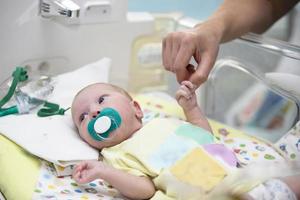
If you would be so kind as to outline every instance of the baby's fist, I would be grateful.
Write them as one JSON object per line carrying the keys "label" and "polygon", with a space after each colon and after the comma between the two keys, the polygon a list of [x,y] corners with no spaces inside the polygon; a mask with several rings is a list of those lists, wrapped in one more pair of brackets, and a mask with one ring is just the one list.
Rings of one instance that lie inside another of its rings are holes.
{"label": "baby's fist", "polygon": [[189,109],[194,107],[197,106],[195,90],[195,86],[189,81],[183,81],[180,86],[177,92],[176,93],[176,99],[180,106],[181,105],[183,108],[184,109]]}

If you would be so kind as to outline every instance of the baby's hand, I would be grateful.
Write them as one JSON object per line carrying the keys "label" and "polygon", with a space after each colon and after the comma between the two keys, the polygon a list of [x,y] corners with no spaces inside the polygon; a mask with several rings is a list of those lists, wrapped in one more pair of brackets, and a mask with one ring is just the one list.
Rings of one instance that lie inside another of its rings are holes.
{"label": "baby's hand", "polygon": [[176,99],[180,106],[182,106],[183,109],[187,111],[193,109],[191,108],[197,107],[197,103],[195,91],[195,86],[189,81],[183,81],[181,84],[181,85],[176,93]]}
{"label": "baby's hand", "polygon": [[85,184],[83,183],[88,183],[96,179],[100,178],[101,170],[103,170],[105,166],[104,166],[103,162],[94,160],[90,160],[88,161],[84,161],[78,164],[73,171],[72,178],[78,183]]}

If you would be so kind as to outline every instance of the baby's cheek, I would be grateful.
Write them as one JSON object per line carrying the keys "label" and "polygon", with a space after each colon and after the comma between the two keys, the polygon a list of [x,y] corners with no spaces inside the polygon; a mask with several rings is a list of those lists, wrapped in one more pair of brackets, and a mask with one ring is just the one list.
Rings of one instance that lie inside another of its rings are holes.
{"label": "baby's cheek", "polygon": [[90,143],[90,137],[87,130],[86,126],[82,125],[79,129],[79,136],[88,143]]}
{"label": "baby's cheek", "polygon": [[87,135],[87,131],[88,131],[87,127],[89,120],[85,119],[85,120],[81,122],[79,129],[78,129],[80,134],[83,136]]}

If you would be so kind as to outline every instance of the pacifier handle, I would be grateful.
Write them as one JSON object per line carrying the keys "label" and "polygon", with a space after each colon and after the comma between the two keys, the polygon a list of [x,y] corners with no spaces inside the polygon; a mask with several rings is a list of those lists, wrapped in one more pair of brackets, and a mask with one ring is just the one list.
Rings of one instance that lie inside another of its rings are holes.
{"label": "pacifier handle", "polygon": [[106,116],[102,116],[102,117],[97,118],[94,124],[94,129],[98,134],[102,134],[109,130],[109,127],[110,129],[112,123],[110,118]]}
{"label": "pacifier handle", "polygon": [[60,108],[58,104],[53,103],[46,101],[45,102],[43,106],[44,107],[40,109],[37,113],[38,116],[41,117],[46,117],[56,115],[64,115],[65,112],[70,109],[70,107],[66,109],[62,108]]}

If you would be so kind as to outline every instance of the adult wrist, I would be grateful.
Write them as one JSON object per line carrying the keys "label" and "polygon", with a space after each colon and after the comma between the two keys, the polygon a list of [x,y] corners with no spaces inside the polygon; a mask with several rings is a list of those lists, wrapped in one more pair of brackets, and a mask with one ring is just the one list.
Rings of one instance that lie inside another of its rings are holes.
{"label": "adult wrist", "polygon": [[211,18],[207,20],[196,25],[194,28],[197,31],[195,32],[205,31],[209,33],[209,36],[214,38],[214,41],[218,42],[216,43],[221,43],[223,40],[223,36],[225,29],[224,23],[213,18]]}

